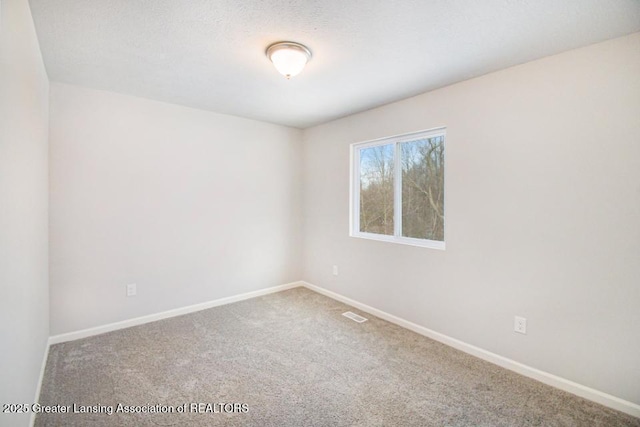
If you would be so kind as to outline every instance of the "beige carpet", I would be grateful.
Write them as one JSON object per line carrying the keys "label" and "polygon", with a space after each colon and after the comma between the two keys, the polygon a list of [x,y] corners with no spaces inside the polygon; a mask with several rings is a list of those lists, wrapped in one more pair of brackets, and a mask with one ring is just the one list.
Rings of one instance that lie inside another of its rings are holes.
{"label": "beige carpet", "polygon": [[[40,399],[43,408],[93,411],[88,413],[40,414],[36,419],[36,426],[441,426],[640,426],[640,420],[536,382],[356,310],[304,288],[291,290],[183,316],[58,345],[51,347]],[[133,411],[163,409],[174,413],[117,413],[118,403]],[[348,309],[364,316],[370,320],[360,324],[340,315]]]}

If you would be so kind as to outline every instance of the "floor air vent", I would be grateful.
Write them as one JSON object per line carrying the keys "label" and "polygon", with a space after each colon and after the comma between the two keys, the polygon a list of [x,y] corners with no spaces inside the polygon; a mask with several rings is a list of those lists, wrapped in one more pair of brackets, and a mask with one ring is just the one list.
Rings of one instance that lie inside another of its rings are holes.
{"label": "floor air vent", "polygon": [[369,320],[352,312],[349,311],[342,314],[344,316],[359,323],[362,323]]}

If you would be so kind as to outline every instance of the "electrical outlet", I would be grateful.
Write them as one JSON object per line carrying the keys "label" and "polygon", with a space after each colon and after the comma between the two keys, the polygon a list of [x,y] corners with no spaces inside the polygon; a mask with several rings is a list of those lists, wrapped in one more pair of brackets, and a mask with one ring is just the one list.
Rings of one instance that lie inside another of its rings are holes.
{"label": "electrical outlet", "polygon": [[518,333],[525,334],[526,334],[526,322],[527,322],[526,318],[515,316],[514,319],[514,331]]}
{"label": "electrical outlet", "polygon": [[334,276],[338,276],[338,267],[337,265],[333,265],[332,272]]}
{"label": "electrical outlet", "polygon": [[130,284],[126,285],[126,293],[127,297],[136,296],[137,294],[137,287],[135,283]]}

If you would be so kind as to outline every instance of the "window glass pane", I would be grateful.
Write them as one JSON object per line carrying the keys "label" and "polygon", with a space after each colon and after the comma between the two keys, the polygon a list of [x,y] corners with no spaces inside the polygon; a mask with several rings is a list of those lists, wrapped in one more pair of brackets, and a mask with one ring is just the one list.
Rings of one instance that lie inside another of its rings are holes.
{"label": "window glass pane", "polygon": [[401,143],[402,181],[402,236],[440,241],[444,241],[444,135],[431,138],[427,138]]}
{"label": "window glass pane", "polygon": [[360,149],[360,231],[377,234],[394,235],[394,144],[383,145]]}

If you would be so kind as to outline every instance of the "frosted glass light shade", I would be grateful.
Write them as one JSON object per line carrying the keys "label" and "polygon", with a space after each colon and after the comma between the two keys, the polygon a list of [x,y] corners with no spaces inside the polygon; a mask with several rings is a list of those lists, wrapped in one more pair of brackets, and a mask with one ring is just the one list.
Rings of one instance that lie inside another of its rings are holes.
{"label": "frosted glass light shade", "polygon": [[311,56],[311,52],[303,45],[293,42],[279,42],[269,46],[266,52],[267,56],[272,62],[277,70],[287,78],[287,79],[300,73],[304,68]]}

